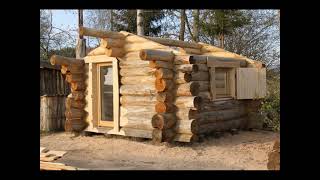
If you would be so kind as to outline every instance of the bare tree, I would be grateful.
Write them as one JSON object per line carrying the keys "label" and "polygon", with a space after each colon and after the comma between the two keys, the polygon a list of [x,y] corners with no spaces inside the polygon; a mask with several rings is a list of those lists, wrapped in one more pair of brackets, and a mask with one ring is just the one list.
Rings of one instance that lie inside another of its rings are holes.
{"label": "bare tree", "polygon": [[143,10],[139,9],[137,11],[137,35],[139,35],[143,36],[145,34],[144,31],[144,24],[143,26],[144,19],[142,13],[143,15]]}

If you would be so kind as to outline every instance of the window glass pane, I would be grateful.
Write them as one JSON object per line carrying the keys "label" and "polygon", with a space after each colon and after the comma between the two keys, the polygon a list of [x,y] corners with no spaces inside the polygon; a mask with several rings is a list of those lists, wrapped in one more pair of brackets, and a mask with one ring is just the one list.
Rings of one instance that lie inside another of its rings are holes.
{"label": "window glass pane", "polygon": [[113,85],[112,70],[112,66],[102,66],[100,69],[100,79],[101,85],[100,89],[101,95],[101,120],[104,121],[113,121]]}

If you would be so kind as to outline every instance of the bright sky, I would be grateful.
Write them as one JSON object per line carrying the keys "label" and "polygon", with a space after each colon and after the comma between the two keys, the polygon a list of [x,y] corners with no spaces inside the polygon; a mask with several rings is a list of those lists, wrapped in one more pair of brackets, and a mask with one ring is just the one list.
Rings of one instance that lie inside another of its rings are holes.
{"label": "bright sky", "polygon": [[77,14],[77,10],[52,10],[53,18],[53,23],[55,27],[59,27],[63,29],[67,29],[71,28],[73,29],[77,28],[78,21]]}

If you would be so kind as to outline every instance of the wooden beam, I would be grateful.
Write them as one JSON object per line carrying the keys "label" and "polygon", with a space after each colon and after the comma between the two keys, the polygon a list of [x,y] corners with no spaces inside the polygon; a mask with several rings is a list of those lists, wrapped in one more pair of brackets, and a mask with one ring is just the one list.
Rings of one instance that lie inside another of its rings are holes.
{"label": "wooden beam", "polygon": [[89,36],[101,38],[108,38],[119,39],[123,39],[126,37],[122,34],[117,32],[108,31],[104,31],[91,28],[89,28],[81,26],[80,28],[79,26],[79,32],[80,36]]}
{"label": "wooden beam", "polygon": [[202,46],[202,45],[192,42],[187,42],[178,40],[174,40],[165,38],[160,38],[154,37],[142,36],[145,38],[156,42],[167,46],[174,46],[186,48],[201,48]]}

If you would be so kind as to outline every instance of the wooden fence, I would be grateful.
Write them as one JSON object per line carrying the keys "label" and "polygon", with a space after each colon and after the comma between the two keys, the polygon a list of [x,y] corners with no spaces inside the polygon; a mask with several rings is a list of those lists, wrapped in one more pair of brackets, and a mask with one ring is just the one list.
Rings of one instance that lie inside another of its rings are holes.
{"label": "wooden fence", "polygon": [[47,61],[40,61],[40,131],[56,131],[64,129],[65,117],[65,100],[69,93],[70,93],[70,89],[69,84],[65,81],[65,77],[61,74],[59,66],[53,66]]}

